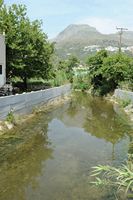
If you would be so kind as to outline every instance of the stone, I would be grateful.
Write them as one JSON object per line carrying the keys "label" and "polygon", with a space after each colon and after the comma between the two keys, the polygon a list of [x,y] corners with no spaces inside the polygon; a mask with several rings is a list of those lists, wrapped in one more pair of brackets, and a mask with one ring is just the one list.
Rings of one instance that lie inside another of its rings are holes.
{"label": "stone", "polygon": [[9,121],[5,121],[5,124],[9,130],[13,128],[13,124],[8,122]]}

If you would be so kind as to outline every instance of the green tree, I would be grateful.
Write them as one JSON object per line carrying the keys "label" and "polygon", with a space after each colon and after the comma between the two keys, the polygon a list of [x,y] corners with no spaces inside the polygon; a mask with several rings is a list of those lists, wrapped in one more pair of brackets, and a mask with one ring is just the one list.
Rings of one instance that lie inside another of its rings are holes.
{"label": "green tree", "polygon": [[91,80],[91,83],[93,87],[93,91],[101,95],[105,95],[109,92],[114,91],[119,85],[121,81],[124,81],[128,79],[130,80],[132,79],[131,75],[131,71],[133,70],[132,58],[124,54],[118,54],[120,53],[114,54],[109,56],[105,50],[102,50],[97,53],[97,54],[93,56],[88,59],[87,63],[89,66],[89,72]]}
{"label": "green tree", "polygon": [[72,57],[71,55],[67,61],[67,65],[66,63],[67,67],[67,71],[66,71],[68,79],[71,81],[69,82],[73,82],[73,75],[74,77],[73,68],[76,67],[77,67],[80,62],[77,57],[72,55]]}
{"label": "green tree", "polygon": [[105,86],[106,84],[106,80],[103,76],[102,72],[101,71],[103,64],[105,58],[107,58],[108,54],[106,50],[102,50],[98,52],[94,55],[88,58],[87,63],[87,64],[89,67],[89,74],[91,82],[91,84],[93,87],[93,92],[95,93],[99,93],[97,94],[103,95],[103,91],[102,86],[103,88],[103,82]]}
{"label": "green tree", "polygon": [[29,19],[26,14],[27,10],[25,6],[24,5],[20,5],[12,4],[14,5],[8,7],[5,5],[1,7],[0,12],[0,28],[1,32],[5,32],[6,38],[6,47],[7,69],[7,78],[16,76],[21,78],[24,83],[26,89],[27,87],[27,79],[31,78],[36,77],[48,78],[51,67],[50,60],[52,54],[54,50],[53,45],[53,44],[48,43],[46,34],[41,30],[42,22],[37,20],[31,22]]}
{"label": "green tree", "polygon": [[105,77],[106,79],[110,84],[112,82],[114,86],[114,89],[118,86],[120,82],[125,80],[128,79],[130,72],[129,72],[132,67],[132,59],[128,56],[124,54],[120,54],[119,53],[115,54],[111,56],[110,56],[104,60],[103,65],[101,71],[103,75],[104,79]]}

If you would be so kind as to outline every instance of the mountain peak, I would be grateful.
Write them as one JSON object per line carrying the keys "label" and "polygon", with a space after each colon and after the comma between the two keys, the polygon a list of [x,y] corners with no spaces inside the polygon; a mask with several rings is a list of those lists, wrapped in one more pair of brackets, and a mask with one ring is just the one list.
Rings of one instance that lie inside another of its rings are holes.
{"label": "mountain peak", "polygon": [[74,29],[81,30],[88,29],[90,31],[97,31],[98,32],[95,27],[93,27],[87,24],[71,24],[64,30],[70,29]]}
{"label": "mountain peak", "polygon": [[90,26],[86,24],[72,24],[68,26],[61,32],[59,34],[55,39],[56,42],[60,41],[64,42],[62,41],[68,41],[66,40],[70,41],[70,40],[75,38],[75,40],[77,40],[89,36],[93,34],[95,35],[100,34],[96,29],[96,28]]}

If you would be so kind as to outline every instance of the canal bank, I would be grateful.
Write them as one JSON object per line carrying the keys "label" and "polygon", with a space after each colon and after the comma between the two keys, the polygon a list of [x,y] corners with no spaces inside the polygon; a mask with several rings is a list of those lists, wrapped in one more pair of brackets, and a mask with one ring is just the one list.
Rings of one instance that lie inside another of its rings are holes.
{"label": "canal bank", "polygon": [[24,114],[28,112],[30,113],[35,106],[42,105],[54,100],[59,97],[70,94],[71,90],[71,85],[69,84],[58,87],[50,88],[51,89],[41,90],[39,91],[26,93],[13,95],[0,98],[0,118],[1,120],[6,118],[9,112],[10,113],[12,110],[14,114]]}
{"label": "canal bank", "polygon": [[133,92],[125,90],[117,89],[116,89],[113,96],[111,97],[111,101],[112,101],[121,105],[126,113],[130,118],[131,122],[133,122]]}
{"label": "canal bank", "polygon": [[0,130],[1,134],[8,129],[12,129],[14,125],[19,124],[35,115],[35,113],[40,112],[41,109],[44,110],[50,109],[51,106],[55,106],[64,102],[68,100],[68,97],[71,93],[71,84],[61,86],[39,91],[26,93],[14,95],[3,97],[0,98]]}

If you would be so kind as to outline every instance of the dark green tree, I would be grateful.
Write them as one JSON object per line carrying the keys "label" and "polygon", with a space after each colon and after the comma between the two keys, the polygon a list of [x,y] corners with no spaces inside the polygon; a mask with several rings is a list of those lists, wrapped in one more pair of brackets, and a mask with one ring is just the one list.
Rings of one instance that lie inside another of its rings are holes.
{"label": "dark green tree", "polygon": [[98,52],[94,55],[88,58],[87,63],[87,64],[89,67],[89,75],[91,80],[91,84],[93,87],[93,93],[97,93],[101,95],[102,95],[102,91],[103,92],[101,88],[103,87],[103,81],[105,84],[106,80],[103,76],[102,72],[101,71],[103,64],[105,58],[107,58],[108,54],[106,50],[102,50]]}
{"label": "dark green tree", "polygon": [[37,20],[31,22],[29,19],[26,14],[27,10],[25,6],[24,5],[20,5],[12,4],[14,5],[8,7],[5,5],[1,7],[0,12],[0,28],[1,32],[5,32],[6,38],[6,47],[7,69],[7,78],[16,76],[21,78],[24,83],[26,89],[27,87],[27,79],[31,78],[36,77],[48,78],[51,67],[50,60],[52,54],[54,50],[53,45],[48,42],[46,34],[41,30],[42,22]]}

